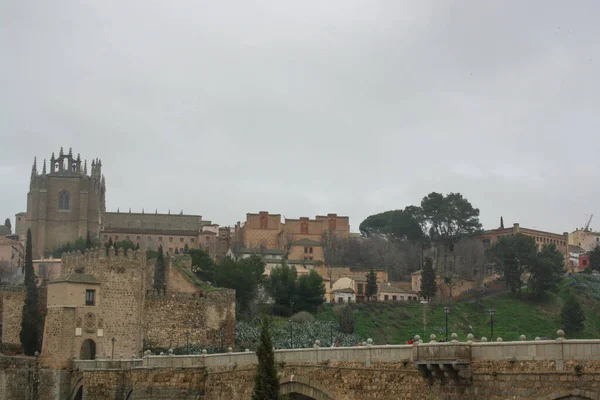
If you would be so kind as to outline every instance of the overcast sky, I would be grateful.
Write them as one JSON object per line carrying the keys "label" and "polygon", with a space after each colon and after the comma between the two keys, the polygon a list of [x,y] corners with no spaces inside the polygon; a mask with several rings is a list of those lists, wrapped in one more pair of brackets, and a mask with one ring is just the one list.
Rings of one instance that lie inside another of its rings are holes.
{"label": "overcast sky", "polygon": [[507,225],[518,221],[523,226],[563,233],[584,225],[587,213],[599,212],[595,225],[600,228],[600,170],[597,159],[600,145],[600,33],[598,1],[444,1],[440,0],[216,1],[113,0],[91,1],[4,0],[0,2],[0,211],[2,219],[25,210],[31,164],[35,155],[40,163],[63,146],[87,159],[101,157],[107,182],[107,209],[195,213],[224,226],[245,218],[245,213],[265,210],[292,218],[335,212],[349,216],[353,232],[367,215],[416,204],[430,192],[460,192],[480,210],[484,228],[497,228],[501,214]]}

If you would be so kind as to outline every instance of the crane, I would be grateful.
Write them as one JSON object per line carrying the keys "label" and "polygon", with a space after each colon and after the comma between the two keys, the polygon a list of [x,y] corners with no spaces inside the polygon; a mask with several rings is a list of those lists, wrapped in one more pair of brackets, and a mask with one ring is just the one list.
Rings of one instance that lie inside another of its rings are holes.
{"label": "crane", "polygon": [[593,213],[592,213],[587,221],[587,222],[584,228],[584,231],[588,231],[589,229],[590,224],[593,217]]}

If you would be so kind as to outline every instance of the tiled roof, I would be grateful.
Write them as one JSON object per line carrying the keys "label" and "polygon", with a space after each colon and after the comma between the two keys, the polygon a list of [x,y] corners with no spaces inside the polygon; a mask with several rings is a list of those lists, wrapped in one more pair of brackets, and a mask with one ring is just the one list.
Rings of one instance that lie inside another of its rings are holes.
{"label": "tiled roof", "polygon": [[243,254],[255,254],[260,255],[261,253],[275,255],[281,255],[284,253],[279,249],[265,249],[264,251],[260,249],[244,248],[239,251],[239,252]]}
{"label": "tiled roof", "polygon": [[340,289],[336,289],[331,291],[331,293],[349,293],[354,294],[354,290],[351,288],[344,288]]}
{"label": "tiled roof", "polygon": [[48,283],[58,283],[65,282],[74,283],[97,284],[101,284],[94,276],[76,272],[72,272],[65,278],[60,278],[56,280],[51,281]]}

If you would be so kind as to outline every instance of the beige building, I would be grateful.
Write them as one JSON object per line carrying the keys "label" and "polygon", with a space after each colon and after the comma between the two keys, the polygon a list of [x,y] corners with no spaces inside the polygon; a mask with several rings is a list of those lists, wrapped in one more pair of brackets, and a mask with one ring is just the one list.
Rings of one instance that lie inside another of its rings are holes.
{"label": "beige building", "polygon": [[594,232],[587,229],[577,229],[577,230],[569,234],[569,245],[581,247],[585,251],[591,251],[600,244],[600,232]]}
{"label": "beige building", "polygon": [[321,243],[324,234],[334,234],[349,238],[349,218],[335,214],[329,214],[325,216],[317,216],[313,219],[302,217],[298,219],[286,219],[282,222],[280,214],[271,214],[265,211],[257,213],[247,213],[245,224],[237,223],[234,241],[240,245],[240,250],[236,248],[234,252],[245,251],[252,251],[256,253],[266,250],[281,250],[287,259],[297,261],[325,261]]}
{"label": "beige building", "polygon": [[420,298],[417,291],[412,290],[410,283],[406,282],[384,282],[378,286],[378,300],[382,302],[394,301],[418,301]]}
{"label": "beige building", "polygon": [[519,233],[528,236],[533,237],[540,250],[544,244],[554,244],[558,250],[563,254],[565,265],[565,269],[570,265],[569,260],[569,234],[565,232],[561,234],[520,227],[519,223],[515,223],[512,227],[508,228],[500,227],[496,229],[487,230],[481,235],[477,236],[477,239],[481,240],[483,245],[487,249],[489,247],[503,236],[512,235]]}

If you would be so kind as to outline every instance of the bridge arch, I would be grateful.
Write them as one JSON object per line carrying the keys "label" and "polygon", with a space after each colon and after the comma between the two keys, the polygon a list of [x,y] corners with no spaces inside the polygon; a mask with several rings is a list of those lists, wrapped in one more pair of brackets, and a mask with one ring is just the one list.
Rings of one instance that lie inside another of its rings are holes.
{"label": "bridge arch", "polygon": [[75,384],[74,388],[71,392],[70,400],[81,400],[83,396],[83,377],[80,377]]}
{"label": "bridge arch", "polygon": [[556,395],[546,397],[550,400],[600,400],[600,392],[592,392],[576,389],[571,392],[560,392]]}
{"label": "bridge arch", "polygon": [[294,394],[298,394],[316,400],[334,400],[330,393],[322,388],[317,384],[308,381],[304,381],[304,379],[293,379],[293,376],[292,379],[287,379],[280,382],[280,395]]}

